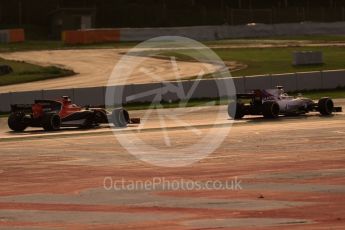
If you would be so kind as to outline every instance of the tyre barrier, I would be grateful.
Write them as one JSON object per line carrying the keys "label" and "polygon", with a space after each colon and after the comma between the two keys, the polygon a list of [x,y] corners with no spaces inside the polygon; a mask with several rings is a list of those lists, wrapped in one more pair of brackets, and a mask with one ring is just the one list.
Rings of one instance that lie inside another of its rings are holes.
{"label": "tyre barrier", "polygon": [[0,43],[13,43],[24,42],[25,40],[25,34],[24,29],[9,29],[5,30],[0,30]]}
{"label": "tyre barrier", "polygon": [[64,31],[62,34],[62,39],[64,43],[65,44],[69,45],[82,44],[91,44],[109,42],[116,42],[120,41],[120,31],[116,29],[92,29],[88,30],[78,30],[74,31],[72,30],[68,31]]}
{"label": "tyre barrier", "polygon": [[13,70],[11,66],[7,65],[0,65],[0,76],[9,74],[13,72]]}

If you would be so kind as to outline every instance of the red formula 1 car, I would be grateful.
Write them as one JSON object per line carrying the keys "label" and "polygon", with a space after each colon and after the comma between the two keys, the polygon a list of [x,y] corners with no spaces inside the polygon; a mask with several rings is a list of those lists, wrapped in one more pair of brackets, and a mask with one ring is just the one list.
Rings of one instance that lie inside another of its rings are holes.
{"label": "red formula 1 car", "polygon": [[103,124],[111,122],[117,127],[125,127],[129,124],[136,124],[140,123],[140,119],[136,118],[134,119],[130,119],[129,114],[126,110],[119,108],[113,110],[112,113],[108,113],[104,108],[97,108],[81,107],[73,104],[70,98],[66,96],[59,100],[36,100],[34,104],[26,105],[11,105],[11,113],[8,119],[8,125],[11,130],[19,132],[23,131],[28,127],[41,127],[47,131],[53,131],[58,130],[62,127],[68,127],[91,128]]}

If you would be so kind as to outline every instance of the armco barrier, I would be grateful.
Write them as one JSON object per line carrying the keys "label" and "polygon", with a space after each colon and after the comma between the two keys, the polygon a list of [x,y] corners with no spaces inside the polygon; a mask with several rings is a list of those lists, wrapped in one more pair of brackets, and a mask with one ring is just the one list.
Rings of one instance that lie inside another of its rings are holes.
{"label": "armco barrier", "polygon": [[[232,78],[234,84],[235,90],[236,88],[236,93],[244,93],[246,92],[245,79],[244,77],[234,77],[236,78]],[[232,83],[228,83],[226,82],[230,81],[232,80],[225,79],[220,79],[224,81],[226,85]],[[220,93],[220,97],[223,97],[228,95],[224,95],[221,91]]]}
{"label": "armco barrier", "polygon": [[279,86],[283,86],[286,91],[296,91],[297,89],[297,83],[296,74],[294,73],[288,73],[286,74],[278,74],[272,75],[272,79],[271,77],[272,83],[272,87]]}
{"label": "armco barrier", "polygon": [[146,84],[130,85],[129,87],[130,91],[124,91],[123,97],[124,97],[126,103],[138,102],[142,103],[147,102],[160,102],[162,99],[162,84],[160,83],[149,83],[151,84]]}
{"label": "armco barrier", "polygon": [[51,90],[43,91],[43,99],[49,100],[53,100],[61,98],[63,96],[69,96],[73,101],[74,99],[74,89],[59,89],[55,90]]}
{"label": "armco barrier", "polygon": [[214,26],[202,26],[180,27],[167,27],[145,28],[118,28],[120,37],[119,38],[120,41],[145,41],[145,40],[160,36],[182,36],[191,38],[197,40],[215,40],[233,38],[255,38],[260,37],[281,36],[285,35],[294,36],[302,35],[345,34],[345,22],[323,23],[318,23],[309,22],[305,23],[297,23],[275,24],[260,24],[238,25],[232,26],[228,25]]}
{"label": "armco barrier", "polygon": [[[105,101],[105,104],[110,103],[113,99],[113,103],[117,105],[119,105],[127,103],[126,101],[126,97],[131,95],[132,90],[132,85],[119,85],[115,86],[109,86],[105,88],[105,97],[109,97],[112,96],[115,98],[105,98],[109,100],[110,100],[109,102]],[[114,95],[111,95],[111,93],[114,93]]]}
{"label": "armco barrier", "polygon": [[211,80],[186,81],[183,82],[184,88],[186,89],[186,93],[188,98],[196,99],[209,98],[217,98],[219,94],[218,93],[218,87],[217,83],[214,79],[210,79]]}
{"label": "armco barrier", "polygon": [[0,112],[7,112],[11,110],[10,106],[12,102],[11,101],[11,93],[6,93],[4,94],[0,94]]}
{"label": "armco barrier", "polygon": [[322,75],[320,71],[316,72],[310,72],[300,73],[296,73],[297,85],[297,90],[307,90],[322,89]]}
{"label": "armco barrier", "polygon": [[162,101],[169,102],[171,101],[172,102],[187,99],[183,97],[188,93],[188,89],[190,85],[188,83],[180,82],[162,82],[162,92],[161,90],[162,96]]}
{"label": "armco barrier", "polygon": [[272,86],[272,76],[270,75],[259,75],[261,76],[256,76],[244,77],[245,85],[245,91],[248,92],[255,89],[260,89],[260,88],[264,89],[271,88]]}
{"label": "armco barrier", "polygon": [[82,106],[92,105],[93,106],[101,106],[105,105],[105,87],[96,87],[94,88],[80,88],[74,89],[74,103],[75,103]]}
{"label": "armco barrier", "polygon": [[11,93],[11,102],[13,102],[17,104],[32,104],[34,100],[39,100],[44,99],[43,96],[43,91],[31,91],[27,92],[23,92]]}
{"label": "armco barrier", "polygon": [[322,83],[323,89],[333,89],[339,87],[345,87],[345,70],[338,70],[336,71],[323,71],[322,74]]}
{"label": "armco barrier", "polygon": [[153,38],[161,36],[181,36],[186,37],[197,40],[216,40],[220,38],[217,35],[217,31],[219,30],[218,26],[194,26],[190,27],[168,27],[146,28],[123,28],[119,29],[120,31],[120,41],[144,41]]}
{"label": "armco barrier", "polygon": [[[287,91],[305,90],[326,89],[334,89],[340,86],[345,87],[345,70],[338,70],[336,71],[312,72],[270,75],[247,77],[238,77],[231,79],[210,79],[198,81],[194,93],[190,95],[192,99],[203,98],[215,98],[228,96],[224,87],[228,86],[231,90],[233,83],[238,93],[242,93],[247,92],[253,89],[262,88],[271,88],[280,85],[284,86]],[[121,91],[122,101],[123,104],[137,102],[152,102],[155,98],[155,102],[166,101],[175,101],[188,94],[192,87],[195,81],[181,81],[183,82],[156,83],[119,86],[113,86],[109,88],[116,92],[115,97],[120,96]],[[11,103],[31,103],[36,99],[57,99],[63,96],[70,96],[75,103],[83,105],[92,105],[97,106],[105,104],[105,93],[107,89],[104,87],[98,87],[94,88],[66,89],[43,91],[22,92],[14,93],[8,93],[0,94],[0,112],[9,112]],[[174,87],[183,87],[183,93],[178,94],[179,89]]]}
{"label": "armco barrier", "polygon": [[242,77],[238,77],[234,78],[225,78],[215,79],[217,86],[218,96],[219,98],[223,98],[228,97],[237,93],[244,93],[244,81]]}
{"label": "armco barrier", "polygon": [[44,91],[27,91],[29,92],[24,92],[10,93],[0,94],[0,112],[6,112],[10,111],[10,105],[13,104],[33,104],[31,103],[35,100],[43,99],[43,95],[42,92]]}

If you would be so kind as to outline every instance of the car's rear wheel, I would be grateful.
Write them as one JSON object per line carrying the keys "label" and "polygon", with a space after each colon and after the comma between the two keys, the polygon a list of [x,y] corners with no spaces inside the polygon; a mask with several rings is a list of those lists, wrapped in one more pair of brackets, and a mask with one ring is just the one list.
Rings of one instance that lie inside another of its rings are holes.
{"label": "car's rear wheel", "polygon": [[24,131],[27,127],[27,125],[24,120],[25,116],[25,114],[21,112],[17,112],[15,113],[11,113],[8,119],[8,125],[10,129],[16,132],[20,132]]}
{"label": "car's rear wheel", "polygon": [[243,103],[235,102],[230,102],[228,106],[228,114],[230,118],[235,119],[240,119],[244,117],[245,115],[245,105]]}
{"label": "car's rear wheel", "polygon": [[55,131],[60,129],[61,125],[61,119],[59,115],[54,113],[50,114],[47,114],[43,117],[42,124],[44,130],[47,131]]}
{"label": "car's rear wheel", "polygon": [[262,108],[262,112],[264,117],[267,118],[277,118],[279,116],[280,110],[279,104],[273,101],[267,101],[263,103]]}
{"label": "car's rear wheel", "polygon": [[323,98],[321,98],[318,103],[318,108],[321,115],[326,115],[324,116],[331,115],[333,113],[334,105],[333,100],[327,97]]}
{"label": "car's rear wheel", "polygon": [[125,110],[121,108],[117,108],[119,109],[114,109],[112,113],[112,121],[116,128],[117,127],[121,127],[119,128],[127,127],[128,123],[130,123],[129,113]]}

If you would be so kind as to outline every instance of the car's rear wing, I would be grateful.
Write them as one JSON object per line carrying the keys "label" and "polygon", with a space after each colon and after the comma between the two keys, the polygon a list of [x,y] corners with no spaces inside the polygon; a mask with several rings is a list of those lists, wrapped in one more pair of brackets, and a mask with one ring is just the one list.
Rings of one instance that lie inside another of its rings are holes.
{"label": "car's rear wing", "polygon": [[236,94],[237,99],[251,99],[255,97],[255,94],[253,93],[247,93],[245,94]]}
{"label": "car's rear wing", "polygon": [[43,108],[45,112],[48,111],[60,111],[62,106],[62,104],[61,103],[57,101],[47,100],[35,100],[35,104],[12,104],[11,107],[11,112],[18,112],[31,113],[32,111],[32,106],[36,104],[39,104]]}
{"label": "car's rear wing", "polygon": [[21,112],[28,113],[32,112],[32,104],[12,104],[11,107],[11,112]]}

